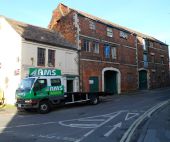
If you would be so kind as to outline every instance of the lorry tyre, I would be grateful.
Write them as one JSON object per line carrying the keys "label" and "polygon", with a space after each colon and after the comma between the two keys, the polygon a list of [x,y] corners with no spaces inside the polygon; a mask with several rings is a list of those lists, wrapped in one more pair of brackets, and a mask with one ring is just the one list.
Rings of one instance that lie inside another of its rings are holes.
{"label": "lorry tyre", "polygon": [[39,113],[44,114],[49,112],[50,111],[50,107],[48,102],[47,101],[43,101],[39,103],[39,108],[38,109]]}
{"label": "lorry tyre", "polygon": [[94,105],[97,105],[99,103],[99,99],[97,96],[92,98],[91,97],[90,104]]}

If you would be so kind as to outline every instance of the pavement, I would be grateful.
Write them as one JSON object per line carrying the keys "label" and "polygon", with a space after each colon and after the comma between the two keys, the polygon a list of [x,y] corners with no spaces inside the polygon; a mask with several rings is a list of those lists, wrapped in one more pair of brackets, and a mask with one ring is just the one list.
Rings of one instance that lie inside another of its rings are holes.
{"label": "pavement", "polygon": [[169,104],[156,111],[153,115],[152,117],[147,120],[143,122],[142,126],[139,127],[135,133],[135,134],[132,141],[139,142],[170,142],[170,103],[167,103]]}
{"label": "pavement", "polygon": [[17,112],[17,108],[15,106],[11,105],[0,105],[0,114],[4,113],[2,114],[7,113],[16,113]]}

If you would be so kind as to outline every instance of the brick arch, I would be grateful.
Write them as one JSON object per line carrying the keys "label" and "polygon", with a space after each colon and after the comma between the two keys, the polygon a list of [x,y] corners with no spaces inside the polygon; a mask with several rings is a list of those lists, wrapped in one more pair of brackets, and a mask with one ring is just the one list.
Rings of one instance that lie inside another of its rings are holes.
{"label": "brick arch", "polygon": [[116,78],[117,80],[117,90],[119,95],[121,92],[121,74],[119,70],[119,69],[111,67],[105,67],[107,68],[103,68],[102,73],[102,91],[104,91],[104,85],[105,87],[104,80],[104,75],[105,71],[113,71],[117,72]]}

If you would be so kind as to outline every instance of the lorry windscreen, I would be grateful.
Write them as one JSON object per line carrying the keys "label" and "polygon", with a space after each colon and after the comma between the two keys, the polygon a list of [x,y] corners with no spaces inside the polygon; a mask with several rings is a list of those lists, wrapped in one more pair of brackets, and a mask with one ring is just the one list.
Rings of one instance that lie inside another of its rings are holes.
{"label": "lorry windscreen", "polygon": [[18,89],[16,90],[21,91],[30,91],[30,89],[31,89],[33,84],[35,80],[35,78],[25,78],[27,79],[23,79],[19,85]]}

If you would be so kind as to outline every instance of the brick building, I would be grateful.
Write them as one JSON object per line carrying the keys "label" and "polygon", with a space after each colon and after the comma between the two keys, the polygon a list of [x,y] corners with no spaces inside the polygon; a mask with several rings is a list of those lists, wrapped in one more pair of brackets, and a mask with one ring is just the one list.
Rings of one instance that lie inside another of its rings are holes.
{"label": "brick building", "polygon": [[168,45],[154,38],[124,27],[80,11],[72,9],[60,3],[57,8],[53,12],[52,18],[48,28],[62,33],[67,40],[77,45],[79,52],[79,64],[80,86],[80,90],[85,91],[105,91],[112,92],[115,94],[123,92],[132,91],[138,89],[138,88],[143,89],[155,88],[159,87],[166,86],[168,81],[167,80],[169,77],[169,64]]}

